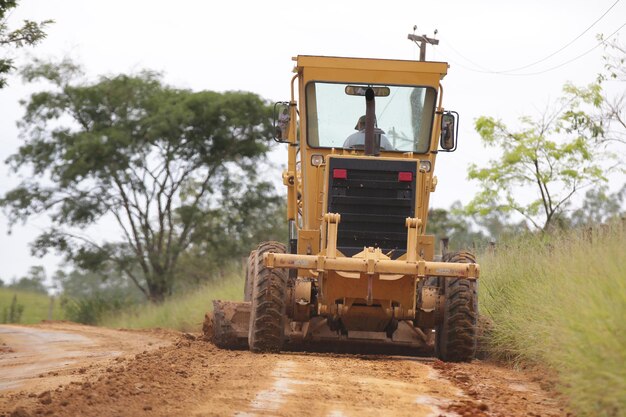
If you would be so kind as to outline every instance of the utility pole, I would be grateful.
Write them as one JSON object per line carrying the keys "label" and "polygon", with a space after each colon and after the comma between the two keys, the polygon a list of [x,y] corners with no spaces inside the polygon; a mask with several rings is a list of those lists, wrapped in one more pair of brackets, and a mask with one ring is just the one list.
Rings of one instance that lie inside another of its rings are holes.
{"label": "utility pole", "polygon": [[[433,38],[429,38],[426,34],[421,35],[421,36],[413,34],[409,34],[408,39],[413,41],[419,46],[420,50],[420,61],[425,61],[426,55],[426,45],[428,44],[435,45],[439,45],[439,40]],[[435,30],[435,35],[437,32]]]}

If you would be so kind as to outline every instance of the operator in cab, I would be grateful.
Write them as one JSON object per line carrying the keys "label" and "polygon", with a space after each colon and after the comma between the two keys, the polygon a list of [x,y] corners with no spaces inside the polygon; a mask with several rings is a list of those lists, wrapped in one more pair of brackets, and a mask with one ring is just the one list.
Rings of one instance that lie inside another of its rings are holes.
{"label": "operator in cab", "polygon": [[[347,137],[343,145],[344,148],[354,148],[352,149],[363,148],[365,145],[365,134],[366,116],[364,115],[359,118],[355,127],[356,132]],[[375,126],[374,132],[375,136],[380,136],[380,148],[384,150],[392,150],[394,149],[382,130]]]}

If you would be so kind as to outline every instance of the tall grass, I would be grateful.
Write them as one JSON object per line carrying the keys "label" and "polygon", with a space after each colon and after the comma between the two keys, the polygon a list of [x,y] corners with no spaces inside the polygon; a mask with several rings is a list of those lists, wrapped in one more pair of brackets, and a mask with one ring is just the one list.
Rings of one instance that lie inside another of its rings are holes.
{"label": "tall grass", "polygon": [[534,238],[529,238],[499,248],[495,254],[487,254],[481,257],[481,310],[495,322],[490,342],[493,353],[508,360],[540,363],[555,370],[560,380],[559,388],[566,395],[573,410],[578,416],[626,416],[626,238],[624,233],[617,227],[594,237],[592,242],[573,232],[559,237],[552,237],[549,242]]}
{"label": "tall grass", "polygon": [[216,299],[231,300],[243,300],[244,274],[236,268],[218,280],[170,298],[161,304],[144,304],[119,312],[107,315],[101,320],[100,324],[107,327],[122,328],[153,328],[158,327],[175,329],[183,331],[199,331],[207,311],[212,310],[212,300]]}
{"label": "tall grass", "polygon": [[60,306],[59,299],[55,298],[51,301],[50,296],[44,294],[7,288],[0,288],[0,322],[2,321],[4,310],[10,308],[14,297],[16,297],[17,304],[24,307],[19,322],[21,324],[33,324],[49,318],[49,310],[52,301],[52,320],[59,320],[64,319],[64,314]]}

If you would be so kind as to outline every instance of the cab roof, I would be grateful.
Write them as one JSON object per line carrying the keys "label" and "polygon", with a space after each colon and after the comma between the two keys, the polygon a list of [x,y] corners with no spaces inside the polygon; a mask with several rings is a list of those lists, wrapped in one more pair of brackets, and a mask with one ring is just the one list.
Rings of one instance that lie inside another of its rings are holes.
{"label": "cab roof", "polygon": [[382,59],[360,58],[334,57],[324,56],[300,55],[292,59],[297,62],[295,72],[299,72],[308,68],[340,69],[344,70],[348,69],[374,71],[381,71],[404,72],[428,74],[439,74],[441,79],[446,75],[449,65],[445,62],[418,61],[408,60]]}

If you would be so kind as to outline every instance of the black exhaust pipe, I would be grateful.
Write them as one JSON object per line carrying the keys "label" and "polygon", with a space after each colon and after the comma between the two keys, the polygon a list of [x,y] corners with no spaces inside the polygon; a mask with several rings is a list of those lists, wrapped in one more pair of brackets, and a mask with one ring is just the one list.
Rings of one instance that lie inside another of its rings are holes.
{"label": "black exhaust pipe", "polygon": [[372,156],[378,156],[380,153],[380,136],[376,139],[375,132],[375,95],[372,88],[367,88],[365,93],[366,105],[366,115],[365,130],[364,149],[365,155]]}

